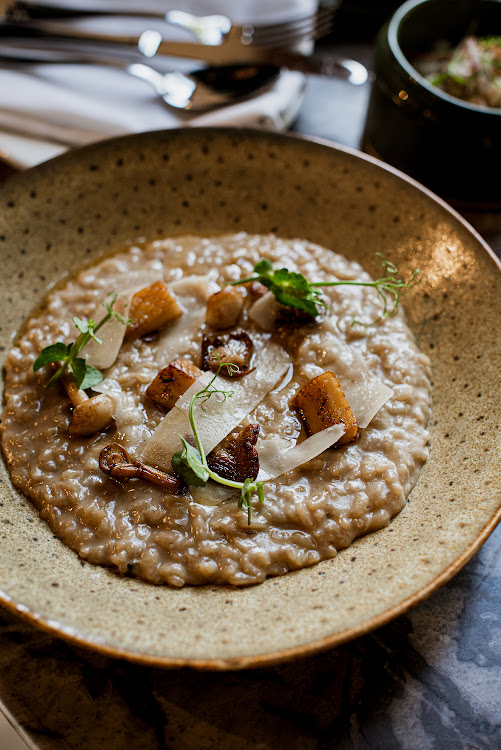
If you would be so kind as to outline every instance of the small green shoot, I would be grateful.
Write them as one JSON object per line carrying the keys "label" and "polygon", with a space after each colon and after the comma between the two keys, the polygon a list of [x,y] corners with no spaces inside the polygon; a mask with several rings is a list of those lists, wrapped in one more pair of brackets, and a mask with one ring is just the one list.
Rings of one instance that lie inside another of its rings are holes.
{"label": "small green shoot", "polygon": [[111,319],[115,318],[126,326],[129,322],[122,314],[114,310],[113,306],[118,298],[117,294],[113,293],[102,303],[107,311],[106,315],[97,323],[92,319],[84,320],[74,317],[73,321],[79,332],[77,339],[72,343],[67,345],[61,342],[49,345],[43,349],[33,365],[33,371],[37,371],[47,364],[60,362],[60,366],[52,376],[45,387],[49,388],[63,376],[69,368],[74,375],[78,388],[85,389],[93,387],[103,380],[103,376],[101,372],[91,365],[87,364],[84,358],[77,356],[91,339],[101,345],[102,341],[96,335],[100,328]]}
{"label": "small green shoot", "polygon": [[373,256],[380,259],[383,270],[383,276],[374,281],[351,281],[309,282],[302,274],[283,268],[275,271],[269,259],[263,259],[255,265],[253,276],[228,284],[234,286],[254,281],[260,282],[270,290],[280,304],[306,312],[313,317],[317,316],[319,312],[317,305],[329,309],[321,299],[322,293],[315,288],[319,287],[340,286],[359,286],[374,287],[383,303],[383,311],[377,319],[368,324],[361,324],[354,320],[352,324],[370,326],[396,314],[402,294],[420,281],[422,277],[421,271],[416,268],[407,282],[398,278],[399,271],[395,264],[385,258],[381,253],[377,252]]}
{"label": "small green shoot", "polygon": [[238,372],[238,367],[231,363],[222,363],[214,350],[210,355],[213,359],[217,359],[219,363],[218,369],[209,383],[191,398],[189,409],[189,420],[196,444],[196,448],[187,443],[184,438],[180,436],[184,449],[174,454],[171,460],[172,467],[175,473],[186,481],[188,485],[200,486],[204,487],[209,479],[226,486],[240,490],[240,497],[238,503],[239,508],[247,508],[248,520],[250,526],[252,509],[251,503],[252,493],[257,492],[259,502],[264,502],[264,493],[262,483],[247,477],[243,483],[227,479],[214,472],[209,468],[205,452],[200,439],[194,416],[194,408],[197,401],[201,401],[201,408],[203,408],[208,399],[217,394],[222,396],[223,400],[233,395],[233,391],[224,391],[216,388],[213,384],[223,367],[225,368],[230,376]]}

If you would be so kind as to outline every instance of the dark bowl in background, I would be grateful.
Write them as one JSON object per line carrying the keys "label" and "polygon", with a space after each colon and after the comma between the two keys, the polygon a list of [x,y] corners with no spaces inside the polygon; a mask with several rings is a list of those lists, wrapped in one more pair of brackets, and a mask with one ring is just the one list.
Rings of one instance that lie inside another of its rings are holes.
{"label": "dark bowl in background", "polygon": [[473,33],[479,36],[501,35],[501,0],[409,0],[397,10],[378,35],[375,50],[375,79],[368,110],[364,138],[364,149],[417,179],[460,209],[495,211],[501,209],[501,110],[470,104],[447,94],[431,84],[415,70],[410,61],[431,49],[436,41],[445,39],[455,46],[466,34]]}

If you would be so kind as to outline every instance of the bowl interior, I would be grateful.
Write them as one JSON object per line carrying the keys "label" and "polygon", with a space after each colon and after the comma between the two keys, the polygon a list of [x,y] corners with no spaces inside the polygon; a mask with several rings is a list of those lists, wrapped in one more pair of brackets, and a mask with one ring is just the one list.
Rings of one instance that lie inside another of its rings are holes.
{"label": "bowl interior", "polygon": [[307,238],[360,261],[369,271],[374,251],[390,256],[405,275],[418,264],[426,280],[404,299],[408,318],[422,349],[432,358],[434,387],[430,458],[406,508],[383,531],[365,537],[330,561],[244,590],[214,586],[176,590],[144,583],[83,562],[54,536],[26,499],[13,490],[2,464],[0,491],[0,601],[18,613],[84,645],[144,662],[212,668],[234,668],[274,662],[330,646],[373,628],[422,598],[461,567],[479,546],[499,518],[499,446],[492,440],[500,424],[497,376],[501,366],[498,336],[493,322],[501,316],[501,274],[484,244],[455,214],[416,184],[372,159],[343,149],[278,134],[224,130],[178,130],[115,139],[61,157],[12,180],[0,193],[0,242],[4,269],[0,281],[3,298],[0,351],[3,362],[15,333],[53,284],[69,273],[130,242],[190,232],[202,235],[246,231]]}
{"label": "bowl interior", "polygon": [[397,11],[390,22],[388,33],[390,47],[399,61],[405,68],[410,67],[412,72],[416,73],[410,62],[418,55],[430,51],[436,42],[444,40],[455,46],[467,35],[486,36],[496,36],[501,34],[501,3],[495,0],[410,0]]}

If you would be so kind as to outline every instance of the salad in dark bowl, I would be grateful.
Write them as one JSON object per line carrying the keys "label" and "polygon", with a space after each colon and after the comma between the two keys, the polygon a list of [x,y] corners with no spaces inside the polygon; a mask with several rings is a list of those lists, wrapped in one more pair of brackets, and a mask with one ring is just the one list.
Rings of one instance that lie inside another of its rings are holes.
{"label": "salad in dark bowl", "polygon": [[376,80],[372,90],[366,124],[364,144],[366,150],[414,177],[459,208],[478,210],[501,210],[501,186],[495,165],[501,163],[501,87],[501,54],[497,46],[501,37],[501,3],[497,0],[408,0],[392,17],[378,35],[375,53]]}

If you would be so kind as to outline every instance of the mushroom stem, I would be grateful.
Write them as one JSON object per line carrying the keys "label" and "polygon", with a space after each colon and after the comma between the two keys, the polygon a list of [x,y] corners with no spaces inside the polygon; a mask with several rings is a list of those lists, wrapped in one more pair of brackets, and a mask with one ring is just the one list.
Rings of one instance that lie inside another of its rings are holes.
{"label": "mushroom stem", "polygon": [[89,397],[83,389],[79,389],[75,381],[71,376],[67,375],[63,375],[61,379],[68,396],[73,406],[76,407],[88,400],[89,400]]}
{"label": "mushroom stem", "polygon": [[99,394],[90,398],[83,389],[79,389],[74,379],[70,376],[64,375],[61,379],[70,400],[74,408],[71,421],[68,428],[69,434],[73,436],[82,437],[88,436],[100,431],[109,426],[112,420],[116,406],[115,400],[109,394]]}
{"label": "mushroom stem", "polygon": [[102,471],[112,477],[126,481],[131,478],[143,479],[159,486],[166,490],[172,494],[181,494],[184,488],[184,483],[179,477],[175,477],[153,467],[143,464],[137,460],[131,462],[130,458],[125,448],[119,444],[113,443],[107,446],[101,451],[99,459],[99,465]]}

